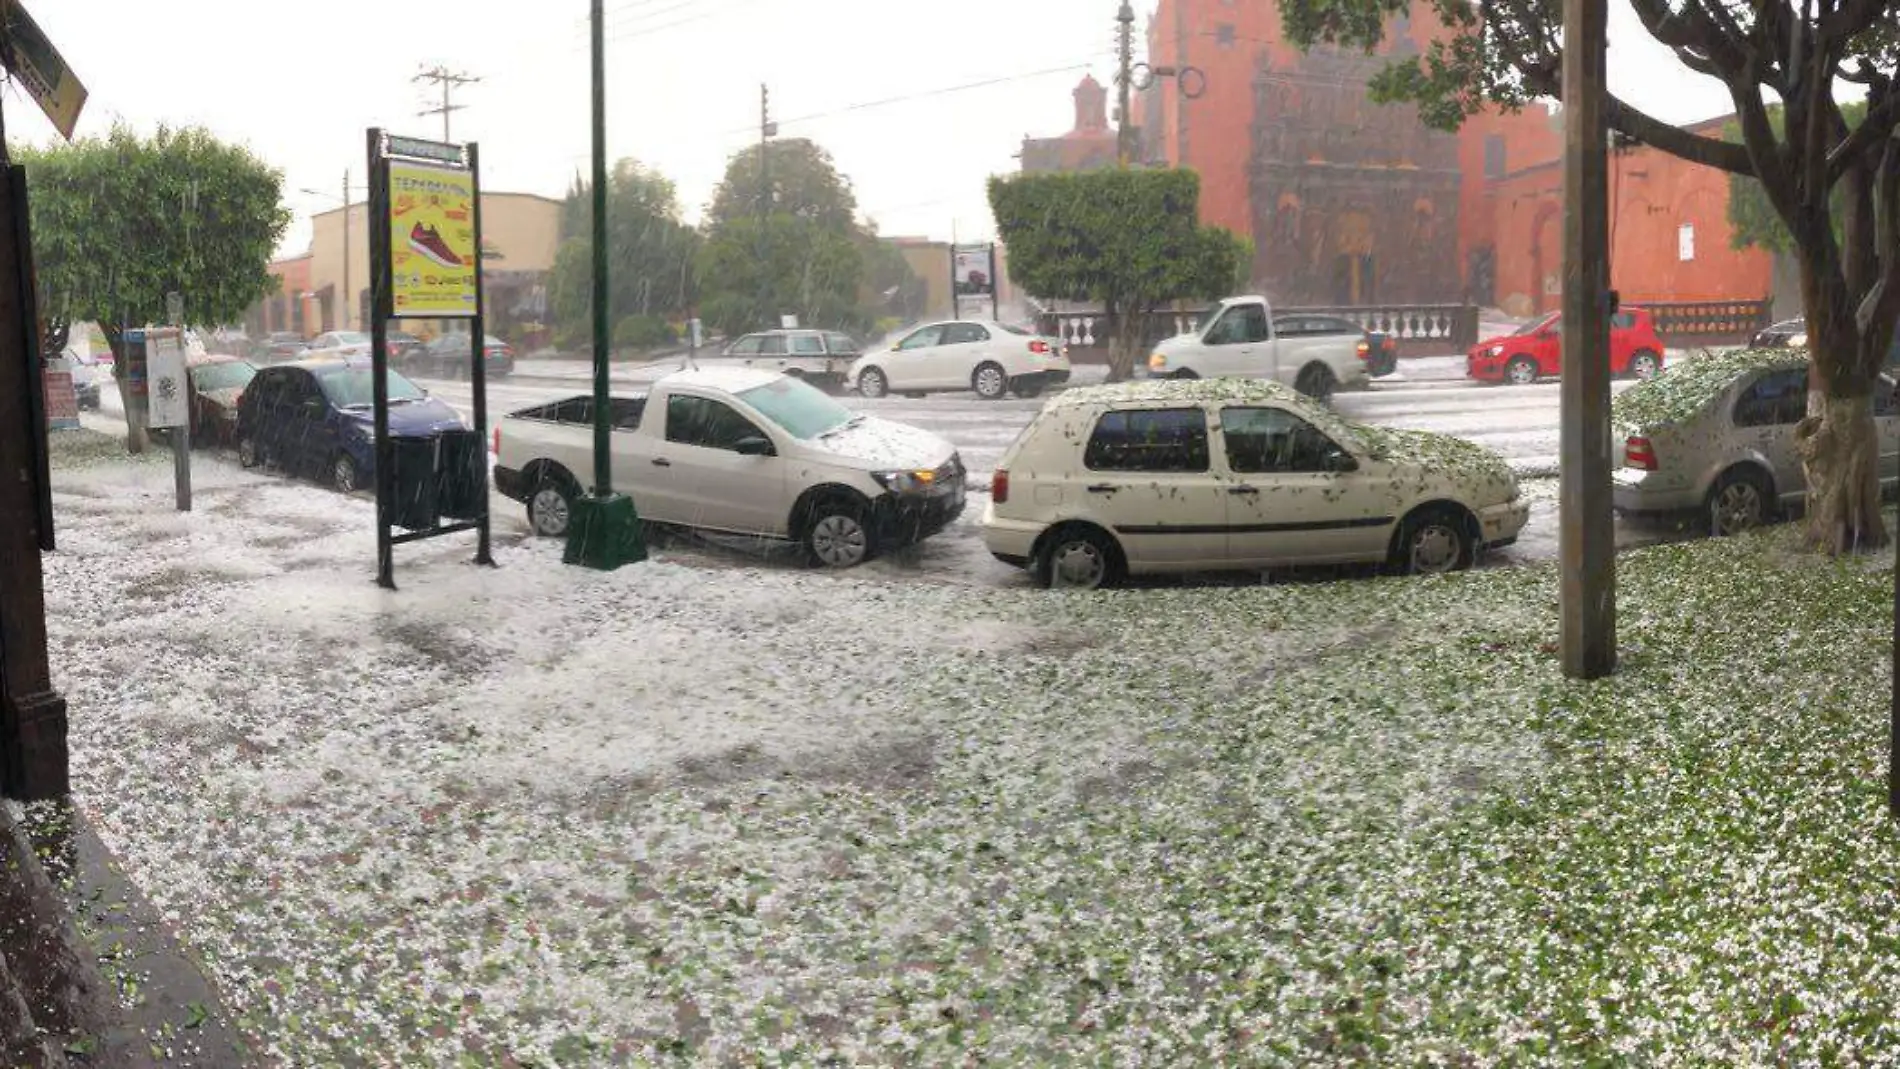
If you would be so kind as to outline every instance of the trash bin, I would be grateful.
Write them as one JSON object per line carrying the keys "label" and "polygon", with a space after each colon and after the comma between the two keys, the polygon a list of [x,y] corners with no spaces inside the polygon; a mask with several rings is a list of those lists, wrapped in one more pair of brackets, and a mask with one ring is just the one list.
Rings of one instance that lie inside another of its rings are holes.
{"label": "trash bin", "polygon": [[472,430],[447,430],[438,435],[437,497],[440,515],[455,520],[474,520],[482,514],[488,489],[487,453],[481,438]]}
{"label": "trash bin", "polygon": [[390,450],[393,462],[392,494],[390,520],[394,525],[412,531],[429,530],[439,526],[440,510],[437,465],[438,444],[434,437],[392,436]]}

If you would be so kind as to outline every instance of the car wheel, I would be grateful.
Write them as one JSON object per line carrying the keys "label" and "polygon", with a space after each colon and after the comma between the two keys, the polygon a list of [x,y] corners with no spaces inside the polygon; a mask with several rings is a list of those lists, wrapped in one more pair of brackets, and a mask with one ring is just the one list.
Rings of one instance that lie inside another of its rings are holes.
{"label": "car wheel", "polygon": [[354,493],[358,488],[359,472],[355,461],[346,454],[339,454],[333,462],[331,472],[332,483],[335,489],[344,494]]}
{"label": "car wheel", "polygon": [[1013,389],[1014,394],[1020,399],[1032,399],[1039,396],[1044,390],[1045,384],[1039,379],[1024,377]]}
{"label": "car wheel", "polygon": [[1534,360],[1525,356],[1517,356],[1508,362],[1505,369],[1505,377],[1508,382],[1515,385],[1534,384],[1540,376],[1538,366]]}
{"label": "car wheel", "polygon": [[1711,536],[1726,537],[1743,533],[1762,526],[1770,516],[1771,492],[1765,481],[1758,473],[1745,469],[1735,469],[1723,475],[1709,493],[1707,508]]}
{"label": "car wheel", "polygon": [[1312,364],[1303,369],[1296,378],[1295,387],[1296,391],[1316,401],[1325,402],[1331,398],[1337,386],[1337,378],[1329,367],[1318,364]]}
{"label": "car wheel", "polygon": [[1198,374],[1190,369],[1183,368],[1171,374],[1169,377],[1174,380],[1185,381],[1195,380],[1199,378]]}
{"label": "car wheel", "polygon": [[1632,355],[1626,370],[1631,377],[1641,380],[1653,378],[1661,370],[1661,361],[1658,355],[1652,351],[1642,350]]}
{"label": "car wheel", "polygon": [[985,400],[999,400],[1005,397],[1008,392],[1008,378],[1004,368],[994,363],[985,363],[976,368],[972,376],[972,388],[979,397]]}
{"label": "car wheel", "polygon": [[1393,565],[1404,574],[1441,574],[1469,568],[1474,561],[1476,547],[1467,518],[1448,508],[1428,508],[1413,513],[1402,523],[1392,551]]}
{"label": "car wheel", "polygon": [[528,520],[535,536],[552,538],[566,537],[571,521],[571,508],[577,489],[572,480],[559,474],[542,473],[527,501]]}
{"label": "car wheel", "polygon": [[256,468],[264,461],[262,451],[254,436],[245,435],[240,437],[237,448],[240,465],[244,468]]}
{"label": "car wheel", "polygon": [[888,393],[889,383],[884,373],[879,368],[865,368],[858,376],[858,391],[864,397],[874,399],[883,397]]}
{"label": "car wheel", "polygon": [[1037,582],[1048,589],[1094,590],[1112,586],[1119,580],[1123,567],[1120,549],[1106,533],[1095,527],[1076,525],[1059,529],[1049,536],[1035,562]]}
{"label": "car wheel", "polygon": [[813,562],[824,567],[841,569],[854,567],[869,559],[875,549],[866,509],[859,503],[842,498],[828,498],[817,502],[807,508],[802,540],[807,557]]}

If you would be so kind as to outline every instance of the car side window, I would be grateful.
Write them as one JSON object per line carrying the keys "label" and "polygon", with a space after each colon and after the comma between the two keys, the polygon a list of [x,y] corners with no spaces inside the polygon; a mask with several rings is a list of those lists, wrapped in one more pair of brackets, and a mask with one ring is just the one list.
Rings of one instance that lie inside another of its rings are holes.
{"label": "car side window", "polygon": [[313,377],[307,373],[299,372],[291,375],[284,391],[283,398],[285,406],[297,410],[303,410],[313,402],[320,402],[322,398],[320,387]]}
{"label": "car side window", "polygon": [[860,350],[856,342],[848,335],[837,333],[824,334],[825,343],[832,355],[858,355]]}
{"label": "car side window", "polygon": [[1621,330],[1627,330],[1635,327],[1635,318],[1632,313],[1624,312],[1619,312],[1612,317],[1612,329]]}
{"label": "car side window", "polygon": [[1243,305],[1229,309],[1209,333],[1206,340],[1209,345],[1244,344],[1266,341],[1269,335],[1266,311],[1258,305]]}
{"label": "car side window", "polygon": [[959,322],[945,325],[941,345],[951,345],[976,343],[989,340],[988,332],[976,324]]}
{"label": "car side window", "polygon": [[666,437],[669,442],[715,449],[734,450],[738,442],[749,437],[766,437],[757,427],[726,404],[713,399],[675,394],[668,399]]}
{"label": "car side window", "polygon": [[760,339],[758,353],[764,356],[776,356],[783,355],[787,352],[786,339],[783,335],[770,335]]}
{"label": "car side window", "polygon": [[1335,470],[1329,458],[1342,451],[1333,440],[1301,417],[1278,408],[1225,408],[1221,416],[1222,432],[1230,468],[1235,473],[1309,473]]}
{"label": "car side window", "polygon": [[1761,376],[1747,389],[1736,403],[1733,418],[1736,425],[1742,427],[1789,425],[1799,422],[1806,414],[1807,395],[1806,370],[1797,368],[1769,372]]}
{"label": "car side window", "polygon": [[939,345],[944,333],[943,326],[931,326],[920,329],[899,343],[898,350],[907,351],[933,347]]}
{"label": "car side window", "polygon": [[637,430],[640,426],[645,402],[643,398],[617,398],[610,398],[613,425],[616,430],[629,431]]}
{"label": "car side window", "polygon": [[245,400],[250,401],[260,413],[267,413],[276,406],[283,384],[283,377],[281,373],[266,372],[259,374],[247,392]]}
{"label": "car side window", "polygon": [[815,335],[799,335],[791,339],[793,352],[800,355],[824,355],[825,347],[821,338]]}
{"label": "car side window", "polygon": [[750,356],[759,354],[762,338],[756,335],[750,335],[739,338],[729,349],[728,354],[735,356]]}
{"label": "car side window", "polygon": [[1098,420],[1085,451],[1084,466],[1095,471],[1164,472],[1206,472],[1210,464],[1205,411],[1199,408],[1109,411]]}

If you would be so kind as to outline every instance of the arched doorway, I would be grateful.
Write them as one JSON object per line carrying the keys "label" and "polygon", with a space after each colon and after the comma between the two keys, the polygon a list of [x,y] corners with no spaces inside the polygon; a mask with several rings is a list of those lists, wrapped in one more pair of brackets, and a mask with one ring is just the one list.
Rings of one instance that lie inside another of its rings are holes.
{"label": "arched doorway", "polygon": [[1350,210],[1338,216],[1334,227],[1334,270],[1333,303],[1345,306],[1356,306],[1369,304],[1376,300],[1373,223],[1369,214],[1360,210]]}

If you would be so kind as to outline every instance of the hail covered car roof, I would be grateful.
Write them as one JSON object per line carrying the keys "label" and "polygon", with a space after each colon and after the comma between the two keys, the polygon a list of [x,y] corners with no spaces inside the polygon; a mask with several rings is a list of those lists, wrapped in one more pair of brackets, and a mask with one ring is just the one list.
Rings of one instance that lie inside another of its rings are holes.
{"label": "hail covered car roof", "polygon": [[1273,381],[1242,378],[1213,378],[1178,380],[1137,380],[1116,384],[1069,389],[1050,401],[1050,407],[1070,407],[1106,404],[1187,403],[1224,402],[1273,402],[1308,408],[1312,403],[1290,388]]}
{"label": "hail covered car roof", "polygon": [[1647,428],[1683,422],[1699,414],[1705,406],[1744,375],[1755,371],[1790,370],[1804,366],[1808,357],[1803,351],[1786,348],[1761,348],[1695,356],[1672,363],[1664,371],[1647,380],[1640,381],[1612,399],[1611,414],[1614,427]]}

